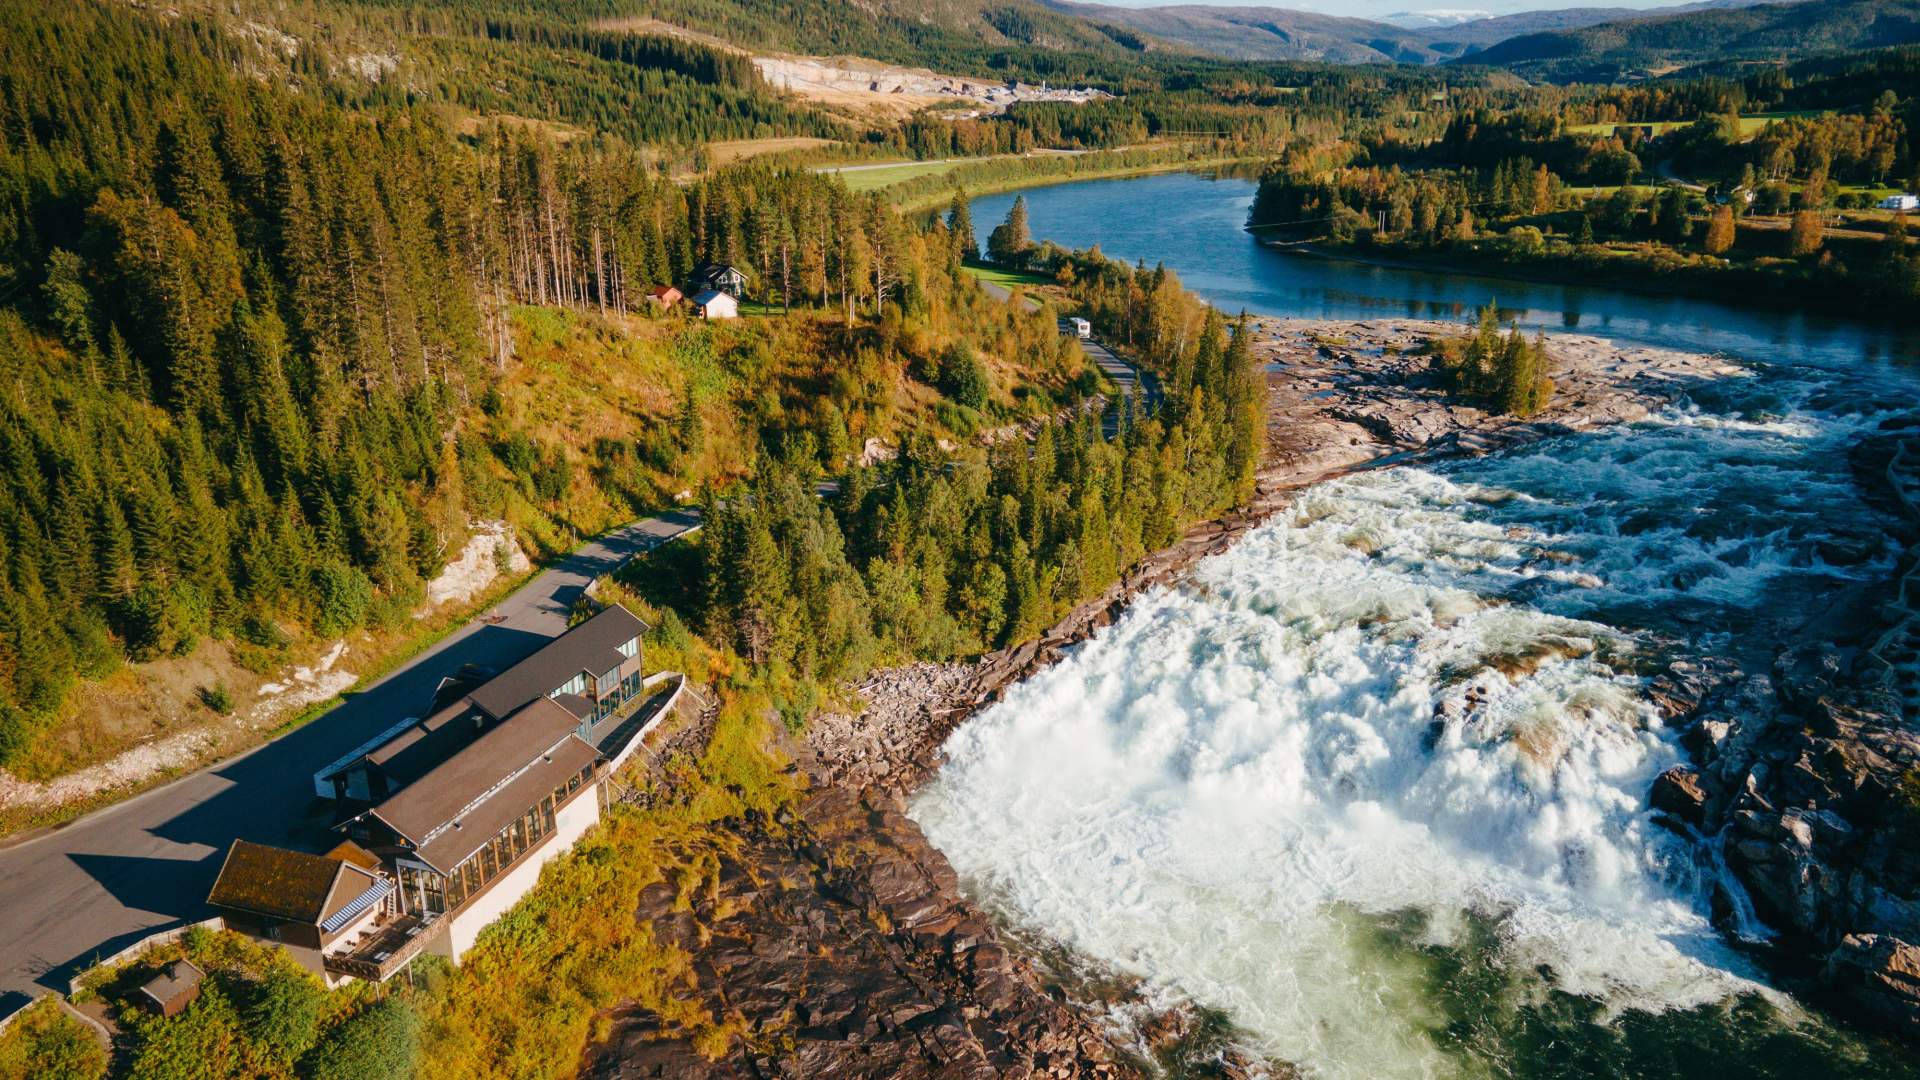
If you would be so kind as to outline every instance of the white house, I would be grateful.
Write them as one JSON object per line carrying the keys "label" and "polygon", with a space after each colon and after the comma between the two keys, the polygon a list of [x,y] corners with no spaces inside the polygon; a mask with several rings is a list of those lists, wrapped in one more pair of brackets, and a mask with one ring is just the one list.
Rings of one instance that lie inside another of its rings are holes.
{"label": "white house", "polygon": [[734,297],[724,292],[710,289],[694,295],[692,303],[700,317],[708,319],[729,319],[738,317],[738,304]]}
{"label": "white house", "polygon": [[1880,209],[1900,211],[1909,211],[1920,210],[1920,195],[1901,193],[1885,197],[1877,204]]}

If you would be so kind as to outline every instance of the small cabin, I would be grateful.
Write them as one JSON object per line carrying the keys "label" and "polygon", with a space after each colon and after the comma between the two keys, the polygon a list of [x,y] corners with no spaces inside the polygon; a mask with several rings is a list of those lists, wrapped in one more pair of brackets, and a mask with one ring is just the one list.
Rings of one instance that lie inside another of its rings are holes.
{"label": "small cabin", "polygon": [[734,297],[725,292],[711,289],[698,294],[693,298],[692,303],[697,314],[703,319],[730,319],[739,317],[738,304]]}
{"label": "small cabin", "polygon": [[653,288],[648,295],[648,300],[662,309],[672,308],[684,298],[682,291],[670,285],[661,285]]}
{"label": "small cabin", "polygon": [[188,960],[182,959],[176,961],[139,988],[137,999],[145,1009],[164,1018],[176,1016],[194,1002],[199,995],[205,973]]}

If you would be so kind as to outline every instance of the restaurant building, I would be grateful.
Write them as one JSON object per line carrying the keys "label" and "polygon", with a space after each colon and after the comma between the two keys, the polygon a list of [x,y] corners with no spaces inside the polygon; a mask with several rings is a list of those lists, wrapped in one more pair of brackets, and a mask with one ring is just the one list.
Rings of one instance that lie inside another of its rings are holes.
{"label": "restaurant building", "polygon": [[423,951],[458,961],[483,930],[534,887],[543,863],[565,852],[600,819],[607,803],[609,779],[639,746],[642,737],[674,704],[685,681],[672,672],[642,677],[642,621],[616,604],[553,640],[527,659],[492,678],[456,678],[443,682],[426,719],[406,719],[316,773],[315,788],[334,797],[346,842],[324,857],[237,841],[208,900],[226,915],[231,928],[287,944],[330,978],[386,979]]}

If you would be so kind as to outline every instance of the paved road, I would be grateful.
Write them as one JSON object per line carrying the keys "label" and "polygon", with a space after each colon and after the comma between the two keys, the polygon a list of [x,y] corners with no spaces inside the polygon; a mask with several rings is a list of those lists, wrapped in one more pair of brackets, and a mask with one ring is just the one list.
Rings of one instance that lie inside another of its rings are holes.
{"label": "paved road", "polygon": [[536,577],[489,612],[505,618],[494,624],[475,620],[400,669],[347,695],[343,703],[320,718],[260,748],[0,851],[0,1016],[47,989],[63,989],[74,973],[155,930],[208,915],[204,901],[228,845],[235,835],[259,842],[311,846],[327,842],[324,805],[313,797],[311,773],[397,720],[421,712],[441,678],[468,662],[501,669],[523,658],[566,627],[568,612],[586,586],[633,555],[699,528],[699,513],[689,508],[636,522],[581,548]]}
{"label": "paved road", "polygon": [[[1135,396],[1136,407],[1143,415],[1157,408],[1162,394],[1158,380],[1151,372],[1145,372],[1117,356],[1106,346],[1094,340],[1081,339],[1082,349],[1093,363],[1113,380],[1124,394]],[[981,279],[979,285],[989,296],[1004,302],[1010,299],[1012,293],[1006,287]],[[1110,438],[1118,432],[1118,408],[1110,408],[1103,419],[1107,434]],[[1038,311],[1042,305],[1031,296],[1022,296],[1026,311]]]}

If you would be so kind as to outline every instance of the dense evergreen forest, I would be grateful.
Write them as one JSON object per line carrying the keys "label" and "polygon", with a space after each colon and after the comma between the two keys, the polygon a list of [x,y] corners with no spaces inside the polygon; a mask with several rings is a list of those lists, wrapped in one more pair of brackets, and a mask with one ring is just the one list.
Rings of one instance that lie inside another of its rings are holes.
{"label": "dense evergreen forest", "polygon": [[[467,518],[515,500],[555,509],[581,485],[638,510],[684,485],[706,422],[732,431],[731,461],[705,470],[708,481],[759,469],[765,493],[729,505],[781,507],[777,476],[841,471],[892,370],[950,390],[956,355],[980,353],[1054,375],[1052,392],[988,374],[937,414],[942,432],[973,432],[994,412],[1047,410],[1090,387],[1049,322],[984,303],[963,276],[943,223],[927,232],[818,173],[741,166],[680,186],[647,169],[640,151],[613,137],[561,140],[523,124],[466,127],[436,106],[339,101],[244,75],[248,48],[214,21],[166,23],[102,5],[39,12],[8,4],[0,37],[7,139],[0,153],[0,184],[9,195],[0,228],[0,353],[12,390],[0,404],[6,478],[0,495],[0,755],[28,746],[77,679],[102,676],[124,661],[187,654],[208,636],[273,650],[292,626],[324,635],[401,618],[462,539]],[[1259,428],[1218,436],[1226,411],[1253,407],[1252,384],[1225,375],[1226,331],[1184,300],[1188,330],[1142,353],[1171,371],[1182,351],[1203,350],[1205,375],[1178,382],[1177,407],[1109,445],[1085,424],[1045,433],[1029,466],[1015,443],[986,460],[941,465],[920,446],[887,478],[849,481],[886,505],[843,500],[834,523],[865,595],[813,596],[808,568],[776,580],[810,608],[773,617],[782,597],[695,596],[688,616],[726,627],[749,656],[782,656],[829,675],[881,658],[960,653],[1031,633],[1050,613],[1090,592],[1180,524],[1244,494]],[[668,352],[732,388],[716,400],[692,388],[673,424],[570,454],[493,419],[496,380],[515,367],[515,305],[546,305],[617,319],[641,310],[645,292],[709,259],[741,265],[760,300],[822,311],[820,320],[672,337]],[[893,537],[904,519],[960,551],[901,564]],[[867,605],[866,629],[832,658],[810,655],[843,620],[832,603]],[[713,549],[727,566],[765,554],[723,524]],[[803,372],[781,382],[775,348],[804,355]],[[656,62],[699,69],[677,52]],[[767,525],[783,542],[797,524]],[[740,72],[694,72],[725,83]]]}

